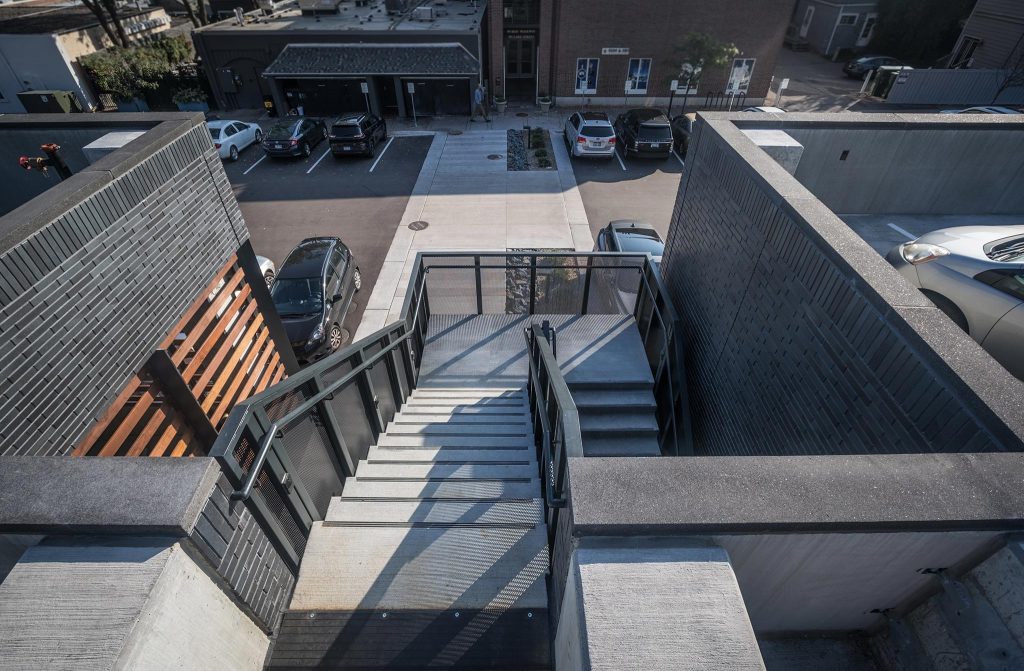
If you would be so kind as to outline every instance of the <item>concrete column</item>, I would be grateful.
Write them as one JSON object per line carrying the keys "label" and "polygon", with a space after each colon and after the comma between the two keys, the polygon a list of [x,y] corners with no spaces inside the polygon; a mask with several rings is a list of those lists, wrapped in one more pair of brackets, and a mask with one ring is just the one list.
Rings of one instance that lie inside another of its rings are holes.
{"label": "concrete column", "polygon": [[489,43],[489,71],[486,75],[490,83],[488,88],[492,95],[502,95],[504,91],[504,0],[490,0],[488,9]]}
{"label": "concrete column", "polygon": [[721,547],[685,544],[681,539],[632,538],[628,539],[585,539],[573,553],[555,640],[556,671],[620,671],[641,670],[764,671],[765,668],[728,555]]}
{"label": "concrete column", "polygon": [[393,79],[397,97],[398,111],[399,118],[404,118],[411,115],[411,111],[407,111],[405,101],[405,94],[403,88],[403,82],[399,76],[395,76]]}
{"label": "concrete column", "polygon": [[555,41],[554,33],[556,29],[553,18],[554,12],[554,0],[540,0],[540,13],[537,46],[538,44],[537,74],[538,88],[539,92],[554,97],[555,93],[551,73],[551,65],[555,56],[553,52]]}
{"label": "concrete column", "polygon": [[280,118],[286,116],[288,111],[288,104],[281,87],[280,81],[275,78],[267,78],[271,94],[277,114]]}

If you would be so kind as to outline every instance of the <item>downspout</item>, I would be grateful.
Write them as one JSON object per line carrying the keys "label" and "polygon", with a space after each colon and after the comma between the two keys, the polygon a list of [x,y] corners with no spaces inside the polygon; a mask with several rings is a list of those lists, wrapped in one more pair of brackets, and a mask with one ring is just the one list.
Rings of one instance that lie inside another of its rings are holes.
{"label": "downspout", "polygon": [[845,5],[839,5],[838,11],[834,26],[825,50],[825,56],[834,59],[831,53],[831,47],[834,39],[835,33],[837,30],[842,16],[845,9]]}

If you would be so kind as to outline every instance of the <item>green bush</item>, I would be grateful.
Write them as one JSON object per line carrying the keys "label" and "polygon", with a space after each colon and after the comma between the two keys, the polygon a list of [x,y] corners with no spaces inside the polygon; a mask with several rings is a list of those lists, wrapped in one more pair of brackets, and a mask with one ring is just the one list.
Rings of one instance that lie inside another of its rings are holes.
{"label": "green bush", "polygon": [[543,158],[538,161],[538,166],[542,168],[547,168],[552,167],[552,163],[549,159]]}
{"label": "green bush", "polygon": [[545,158],[549,155],[545,149],[539,149],[534,152],[534,156],[538,158]]}

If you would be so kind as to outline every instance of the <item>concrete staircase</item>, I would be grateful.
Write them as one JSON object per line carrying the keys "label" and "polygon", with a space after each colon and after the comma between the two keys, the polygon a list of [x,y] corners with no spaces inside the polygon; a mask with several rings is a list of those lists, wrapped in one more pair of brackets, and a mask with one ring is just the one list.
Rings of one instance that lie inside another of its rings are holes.
{"label": "concrete staircase", "polygon": [[324,522],[314,525],[289,611],[285,614],[269,667],[274,668],[388,669],[453,668],[492,669],[549,669],[550,653],[545,576],[548,566],[547,538],[528,406],[523,388],[417,388],[346,483],[342,496],[332,501]]}

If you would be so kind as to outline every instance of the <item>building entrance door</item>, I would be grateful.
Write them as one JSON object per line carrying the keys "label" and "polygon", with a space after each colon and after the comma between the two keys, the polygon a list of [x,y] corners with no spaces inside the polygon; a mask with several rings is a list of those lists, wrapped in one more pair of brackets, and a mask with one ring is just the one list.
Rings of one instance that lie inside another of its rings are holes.
{"label": "building entrance door", "polygon": [[537,52],[535,36],[509,37],[506,43],[505,54],[506,67],[505,72],[506,89],[505,96],[511,99],[533,99],[536,92],[536,60]]}

